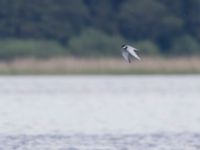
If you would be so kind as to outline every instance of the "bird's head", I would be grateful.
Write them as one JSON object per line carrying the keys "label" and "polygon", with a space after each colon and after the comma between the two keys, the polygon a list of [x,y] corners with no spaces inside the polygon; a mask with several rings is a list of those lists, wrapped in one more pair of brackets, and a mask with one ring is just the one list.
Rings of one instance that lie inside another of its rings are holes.
{"label": "bird's head", "polygon": [[120,47],[122,48],[126,48],[126,45],[124,44]]}

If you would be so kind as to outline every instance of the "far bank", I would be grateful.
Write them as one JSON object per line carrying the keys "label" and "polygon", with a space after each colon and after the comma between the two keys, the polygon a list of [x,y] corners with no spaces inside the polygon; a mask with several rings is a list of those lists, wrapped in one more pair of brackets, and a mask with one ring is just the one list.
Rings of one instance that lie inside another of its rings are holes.
{"label": "far bank", "polygon": [[130,64],[124,61],[123,58],[88,58],[66,57],[56,57],[54,58],[43,59],[33,58],[20,58],[7,61],[0,60],[0,74],[16,75],[21,74],[39,75],[48,74],[52,75],[57,74],[63,75],[72,74],[131,74],[200,74],[200,57],[180,57],[176,58],[156,57],[146,57],[139,61],[134,61]]}

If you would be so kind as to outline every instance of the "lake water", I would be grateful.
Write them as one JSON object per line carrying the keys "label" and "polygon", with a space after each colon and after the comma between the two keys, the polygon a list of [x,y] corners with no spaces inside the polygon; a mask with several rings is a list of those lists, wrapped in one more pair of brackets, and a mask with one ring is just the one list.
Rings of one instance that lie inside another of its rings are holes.
{"label": "lake water", "polygon": [[0,149],[39,150],[47,149],[50,150],[77,150],[81,149],[88,150],[113,150],[117,149],[124,150],[134,149],[139,150],[184,150],[200,149],[200,75],[173,75],[168,76],[162,75],[154,75],[150,76],[142,75],[136,76],[0,76]]}

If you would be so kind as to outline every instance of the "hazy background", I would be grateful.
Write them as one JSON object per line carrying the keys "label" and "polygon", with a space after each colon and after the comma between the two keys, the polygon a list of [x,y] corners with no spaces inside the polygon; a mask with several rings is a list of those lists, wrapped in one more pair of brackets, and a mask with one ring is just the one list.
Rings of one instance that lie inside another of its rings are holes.
{"label": "hazy background", "polygon": [[120,0],[47,0],[0,0],[0,59],[6,60],[18,57],[42,57],[70,55],[71,56],[103,56],[120,57],[119,49],[122,43],[128,43],[141,49],[141,53],[148,55],[174,55],[178,56],[183,55],[188,56],[200,54],[200,19],[199,15],[200,11],[200,0],[194,0]]}
{"label": "hazy background", "polygon": [[[96,74],[113,74],[160,73],[200,73],[200,61],[199,57],[200,51],[200,26],[199,28],[200,20],[199,14],[200,8],[200,2],[197,0],[147,0],[72,0],[0,0],[0,73],[3,74]],[[121,56],[120,48],[122,44],[130,44],[140,49],[139,54],[142,58],[142,62],[136,62],[130,65],[126,64]]]}

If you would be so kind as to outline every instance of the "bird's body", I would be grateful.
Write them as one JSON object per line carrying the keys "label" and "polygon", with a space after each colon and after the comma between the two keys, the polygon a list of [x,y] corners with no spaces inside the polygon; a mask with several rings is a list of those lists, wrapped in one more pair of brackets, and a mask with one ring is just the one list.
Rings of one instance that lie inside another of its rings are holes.
{"label": "bird's body", "polygon": [[129,45],[122,45],[121,49],[122,55],[127,62],[131,63],[134,59],[135,58],[138,60],[140,60],[140,58],[136,53],[135,51],[139,50]]}

